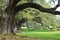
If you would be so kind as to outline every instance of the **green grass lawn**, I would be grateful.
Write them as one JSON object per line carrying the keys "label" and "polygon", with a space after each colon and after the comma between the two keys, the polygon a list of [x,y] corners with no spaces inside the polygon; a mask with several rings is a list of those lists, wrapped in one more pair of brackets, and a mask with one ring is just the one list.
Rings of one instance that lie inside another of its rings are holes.
{"label": "green grass lawn", "polygon": [[60,31],[50,32],[42,32],[30,31],[23,31],[19,33],[18,33],[15,35],[0,35],[0,40],[60,40]]}
{"label": "green grass lawn", "polygon": [[60,31],[50,32],[33,32],[35,31],[31,32],[32,31],[28,32],[25,32],[17,33],[18,36],[25,36],[30,37],[41,38],[45,39],[45,38],[53,40],[60,40]]}

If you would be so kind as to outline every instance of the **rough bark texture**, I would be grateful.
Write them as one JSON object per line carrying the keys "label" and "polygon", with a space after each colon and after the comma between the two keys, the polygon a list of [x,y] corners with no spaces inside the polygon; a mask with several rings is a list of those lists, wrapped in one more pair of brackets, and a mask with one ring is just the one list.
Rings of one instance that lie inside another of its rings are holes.
{"label": "rough bark texture", "polygon": [[17,30],[16,31],[14,30],[18,28],[15,23],[16,21],[14,19],[14,15],[13,17],[14,11],[14,9],[15,5],[21,0],[7,0],[6,3],[6,7],[4,15],[5,13],[4,17],[5,15],[4,25],[3,34],[15,34],[15,33]]}
{"label": "rough bark texture", "polygon": [[13,33],[13,22],[14,24],[13,19],[13,11],[14,13],[13,8],[13,0],[9,0],[9,2],[7,1],[8,4],[6,4],[6,10],[4,14],[5,19],[4,28],[3,34],[9,34]]}

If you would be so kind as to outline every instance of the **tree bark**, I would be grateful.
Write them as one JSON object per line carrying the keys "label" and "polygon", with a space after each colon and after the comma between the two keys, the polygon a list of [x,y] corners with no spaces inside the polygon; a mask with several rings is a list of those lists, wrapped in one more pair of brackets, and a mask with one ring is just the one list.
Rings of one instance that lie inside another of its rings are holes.
{"label": "tree bark", "polygon": [[[13,30],[14,26],[12,25],[14,24],[13,17],[14,19],[13,14],[14,13],[13,6],[13,0],[8,0],[6,5],[6,9],[4,15],[3,13],[3,17],[5,17],[4,23],[3,26],[4,24],[3,30],[3,34],[13,34],[14,33]],[[9,1],[9,2],[8,3],[8,1]]]}
{"label": "tree bark", "polygon": [[20,0],[10,0],[6,1],[6,7],[5,11],[4,15],[5,13],[5,18],[4,29],[3,34],[15,34],[15,32],[16,34],[15,29],[17,29],[17,26],[15,26],[16,24],[15,23],[16,21],[14,19],[14,15],[13,17],[14,12],[14,8],[16,5]]}

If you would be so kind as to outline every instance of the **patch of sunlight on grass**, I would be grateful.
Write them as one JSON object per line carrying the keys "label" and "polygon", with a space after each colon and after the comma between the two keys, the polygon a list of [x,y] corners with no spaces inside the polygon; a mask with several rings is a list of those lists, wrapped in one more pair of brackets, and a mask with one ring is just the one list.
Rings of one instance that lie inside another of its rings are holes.
{"label": "patch of sunlight on grass", "polygon": [[21,36],[25,36],[36,37],[44,37],[55,38],[60,38],[60,31],[56,31],[54,32],[27,32],[17,33],[17,35]]}

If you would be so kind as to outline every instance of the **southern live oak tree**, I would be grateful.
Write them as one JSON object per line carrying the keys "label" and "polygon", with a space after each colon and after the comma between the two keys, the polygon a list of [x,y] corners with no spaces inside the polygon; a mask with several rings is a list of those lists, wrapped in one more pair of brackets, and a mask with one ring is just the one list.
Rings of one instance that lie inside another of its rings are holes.
{"label": "southern live oak tree", "polygon": [[[3,16],[5,15],[5,19],[4,23],[5,21],[3,29],[1,32],[4,34],[15,34],[15,31],[17,31],[19,27],[17,26],[16,25],[16,19],[15,21],[14,16],[17,12],[26,8],[30,8],[28,7],[33,8],[34,8],[39,10],[43,12],[50,13],[55,15],[59,15],[60,13],[60,11],[55,11],[58,6],[59,8],[60,2],[59,0],[58,0],[58,4],[53,8],[45,8],[40,5],[39,5],[35,3],[26,3],[19,5],[16,4],[21,0],[6,0],[6,7],[5,12]],[[18,22],[20,22],[20,24],[23,22],[25,21],[22,21],[23,20],[25,19],[23,19]]]}

